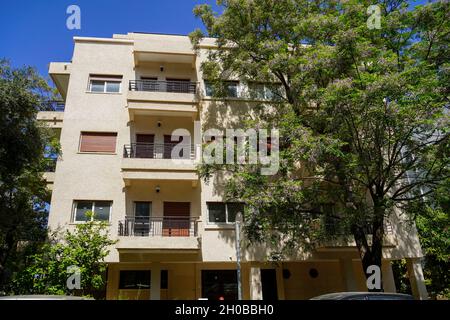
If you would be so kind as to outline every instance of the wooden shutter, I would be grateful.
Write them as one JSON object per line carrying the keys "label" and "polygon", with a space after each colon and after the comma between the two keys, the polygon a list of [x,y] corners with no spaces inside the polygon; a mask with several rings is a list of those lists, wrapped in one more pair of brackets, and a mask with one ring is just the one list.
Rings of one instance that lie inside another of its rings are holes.
{"label": "wooden shutter", "polygon": [[82,132],[81,135],[80,148],[80,152],[103,152],[114,153],[116,150],[116,143],[117,133],[93,132]]}
{"label": "wooden shutter", "polygon": [[164,202],[164,216],[175,217],[189,217],[190,215],[190,202]]}
{"label": "wooden shutter", "polygon": [[164,214],[162,235],[176,237],[180,236],[184,237],[190,235],[190,223],[189,219],[190,215],[190,202],[164,202]]}
{"label": "wooden shutter", "polygon": [[138,158],[154,158],[154,135],[152,134],[137,134],[136,137],[136,145],[135,150],[137,159]]}

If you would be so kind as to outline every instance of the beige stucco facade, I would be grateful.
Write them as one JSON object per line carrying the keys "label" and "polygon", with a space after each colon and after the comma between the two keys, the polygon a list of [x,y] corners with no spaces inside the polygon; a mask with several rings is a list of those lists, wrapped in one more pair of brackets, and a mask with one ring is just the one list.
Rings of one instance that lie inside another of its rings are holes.
{"label": "beige stucco facade", "polygon": [[[235,225],[209,223],[207,202],[223,202],[223,177],[215,176],[208,183],[198,178],[196,167],[199,156],[198,146],[194,145],[191,157],[180,160],[166,159],[152,148],[155,155],[152,159],[124,156],[124,146],[136,143],[136,134],[152,134],[154,145],[165,145],[164,137],[181,128],[193,136],[196,130],[195,121],[199,121],[201,126],[222,128],[231,127],[252,113],[251,103],[237,99],[224,103],[205,98],[203,93],[205,89],[200,66],[206,55],[206,50],[215,44],[212,38],[204,40],[203,47],[198,54],[193,51],[188,37],[182,36],[131,33],[110,38],[74,38],[75,43],[72,61],[67,63],[51,63],[49,72],[65,100],[64,113],[40,113],[38,118],[61,130],[60,138],[62,153],[58,160],[55,173],[47,174],[51,182],[52,193],[49,226],[54,230],[74,227],[74,204],[76,200],[107,201],[112,202],[109,221],[111,238],[119,240],[107,256],[108,267],[107,299],[198,299],[204,296],[202,278],[205,270],[236,270]],[[276,263],[266,262],[267,250],[259,246],[242,247],[242,286],[244,299],[262,299],[262,270],[271,269],[276,270],[271,275],[276,281],[277,298],[282,299],[307,299],[320,294],[341,291],[366,291],[365,279],[354,243],[326,245],[315,253],[301,254],[296,258]],[[151,203],[151,216],[164,225],[165,202],[188,202],[192,229],[187,236],[169,236],[164,233],[142,236],[130,235],[118,232],[126,216],[135,216],[134,203],[143,201]],[[406,258],[409,262],[416,297],[426,298],[420,264],[422,254],[416,230],[397,217],[393,224],[392,233],[388,235],[384,252],[383,278],[385,291],[395,291],[390,260]],[[80,152],[80,132],[117,132],[116,151],[107,153],[95,152]],[[195,85],[195,91],[169,92],[170,90],[131,90],[130,81],[151,78],[165,85],[171,78],[189,81]],[[151,289],[120,289],[120,270],[151,270]],[[121,76],[120,92],[97,93],[89,91],[89,80],[92,75]],[[168,273],[168,287],[160,289],[161,269]]]}

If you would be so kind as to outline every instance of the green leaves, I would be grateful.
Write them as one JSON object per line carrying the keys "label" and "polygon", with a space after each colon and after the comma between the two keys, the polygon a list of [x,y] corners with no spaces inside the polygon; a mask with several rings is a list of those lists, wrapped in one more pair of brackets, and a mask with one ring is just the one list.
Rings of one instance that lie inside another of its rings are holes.
{"label": "green leaves", "polygon": [[[108,237],[108,230],[109,226],[104,222],[89,221],[81,224],[77,224],[74,231],[66,231],[63,236],[56,234],[53,236],[49,243],[45,243],[39,250],[39,252],[29,257],[27,267],[16,275],[14,283],[15,293],[34,294],[72,294],[91,295],[97,290],[102,289],[106,281],[105,277],[106,265],[104,261],[109,252],[109,247],[117,242],[112,240]],[[66,283],[69,275],[67,271],[69,266],[75,266],[79,268],[81,280],[81,291],[74,292],[67,287]]]}
{"label": "green leaves", "polygon": [[[57,155],[59,151],[58,143],[54,141],[54,135],[47,129],[40,126],[35,118],[42,102],[50,97],[51,93],[47,84],[36,72],[33,68],[25,67],[18,69],[12,68],[6,60],[0,60],[0,128],[0,192],[0,290],[8,290],[8,283],[9,277],[4,274],[11,274],[22,267],[24,256],[35,247],[35,243],[43,240],[46,236],[46,217],[47,211],[46,202],[50,202],[50,193],[42,176],[46,163],[44,157],[50,151]],[[21,242],[23,246],[17,246]]]}
{"label": "green leaves", "polygon": [[[330,217],[319,207],[331,202],[336,206],[331,218],[348,231],[352,230],[364,263],[380,263],[384,218],[389,217],[396,207],[403,207],[410,201],[424,198],[423,192],[431,195],[448,175],[448,86],[449,80],[448,53],[449,17],[448,2],[441,1],[410,9],[406,1],[360,1],[252,0],[222,1],[223,13],[217,16],[204,4],[195,11],[205,25],[209,36],[216,37],[219,50],[209,50],[207,61],[202,64],[204,78],[222,81],[234,76],[243,82],[269,81],[281,84],[284,90],[282,103],[265,103],[261,117],[253,125],[274,127],[280,129],[280,170],[275,176],[264,177],[252,166],[201,166],[200,171],[209,179],[216,172],[232,174],[227,186],[228,196],[247,203],[250,209],[246,213],[246,229],[249,240],[265,241],[273,247],[275,257],[286,250],[291,251],[313,248],[324,239],[336,237],[323,222]],[[381,10],[381,29],[368,29],[367,24],[367,6],[378,4]],[[367,245],[367,236],[372,236],[372,246]],[[199,39],[197,32],[192,38]]]}

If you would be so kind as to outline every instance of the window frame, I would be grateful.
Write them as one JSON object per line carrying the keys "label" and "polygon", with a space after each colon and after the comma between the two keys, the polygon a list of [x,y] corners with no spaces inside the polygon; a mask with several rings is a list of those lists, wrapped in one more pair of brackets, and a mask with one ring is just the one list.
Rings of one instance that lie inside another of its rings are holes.
{"label": "window frame", "polygon": [[[76,223],[97,222],[105,222],[110,223],[111,221],[112,211],[113,201],[111,200],[88,200],[78,199],[73,201],[72,220],[71,218],[72,223]],[[92,203],[91,210],[94,214],[91,218],[90,220],[81,221],[76,219],[77,207],[77,206],[79,202],[90,202]],[[95,215],[95,209],[96,205],[94,204],[97,202],[109,202],[110,206],[109,207],[109,211],[108,220],[100,220],[94,219]]]}
{"label": "window frame", "polygon": [[[207,208],[207,214],[208,212],[207,223],[209,225],[234,225],[236,221],[229,221],[229,210],[228,205],[231,204],[239,204],[245,207],[245,203],[241,202],[230,202],[212,201],[208,201],[206,202]],[[220,222],[210,221],[210,213],[209,204],[224,204],[225,208],[225,222]]]}
{"label": "window frame", "polygon": [[[91,93],[110,94],[121,94],[122,92],[122,88],[123,76],[109,75],[90,75],[88,81],[88,83],[87,92]],[[92,89],[92,85],[94,81],[103,82],[103,91],[93,91]],[[117,91],[107,91],[108,83],[118,83],[119,85],[119,90]]]}

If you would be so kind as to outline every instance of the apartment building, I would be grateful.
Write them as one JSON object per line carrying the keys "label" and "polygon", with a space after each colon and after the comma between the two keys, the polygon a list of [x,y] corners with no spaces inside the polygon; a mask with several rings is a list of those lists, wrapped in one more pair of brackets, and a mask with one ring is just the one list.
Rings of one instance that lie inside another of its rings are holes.
{"label": "apartment building", "polygon": [[[178,142],[170,139],[174,129],[182,129],[180,136],[192,136],[206,125],[222,129],[243,118],[252,108],[252,102],[240,94],[243,85],[235,81],[230,86],[230,99],[218,101],[211,98],[200,68],[208,50],[214,49],[214,39],[204,39],[198,52],[193,52],[188,36],[133,33],[106,38],[75,37],[72,62],[51,62],[49,72],[64,101],[54,107],[54,111],[39,112],[38,118],[57,131],[61,141],[62,155],[56,160],[56,167],[45,174],[52,195],[49,225],[52,229],[71,228],[86,220],[85,211],[94,210],[94,219],[109,222],[110,237],[119,241],[111,248],[108,258],[107,299],[237,299],[237,265],[234,216],[242,209],[242,203],[224,203],[223,185],[225,177],[216,175],[207,183],[198,177],[196,163],[200,156],[200,142],[192,137],[180,154],[181,159],[172,159],[172,151]],[[367,291],[364,274],[354,243],[324,245],[312,253],[300,253],[297,257],[275,264],[267,261],[263,246],[241,246],[242,293],[244,299],[307,299],[321,294],[340,291]],[[422,254],[416,231],[405,224],[400,217],[394,217],[388,229],[383,255],[383,279],[385,291],[396,292],[391,264],[393,260],[406,258],[414,295],[424,300],[427,295],[420,262]]]}

